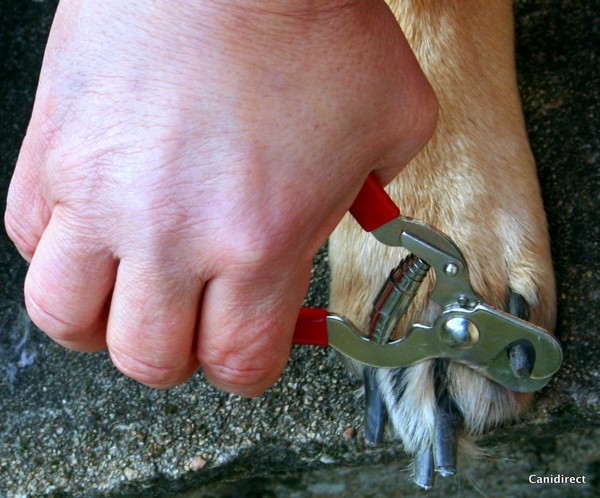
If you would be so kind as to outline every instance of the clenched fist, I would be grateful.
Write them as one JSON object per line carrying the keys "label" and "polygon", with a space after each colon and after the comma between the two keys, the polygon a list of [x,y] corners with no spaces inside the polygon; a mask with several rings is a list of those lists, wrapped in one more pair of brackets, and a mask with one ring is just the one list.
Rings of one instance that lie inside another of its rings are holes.
{"label": "clenched fist", "polygon": [[107,347],[116,366],[125,374],[151,386],[166,387],[183,381],[200,366],[216,387],[246,396],[258,395],[276,381],[287,360],[294,324],[308,284],[312,257],[347,210],[371,170],[385,183],[395,176],[429,139],[436,122],[436,100],[384,0],[345,1],[267,0],[210,1],[206,0],[61,0],[49,38],[33,112],[11,184],[5,218],[7,231],[30,265],[25,284],[25,301],[32,320],[53,339],[72,350],[95,351]]}

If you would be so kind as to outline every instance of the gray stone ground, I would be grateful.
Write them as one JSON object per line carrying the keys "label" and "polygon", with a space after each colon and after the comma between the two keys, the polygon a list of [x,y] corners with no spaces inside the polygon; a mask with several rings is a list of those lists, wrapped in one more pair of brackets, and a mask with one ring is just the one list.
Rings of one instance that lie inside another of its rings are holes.
{"label": "gray stone ground", "polygon": [[[390,442],[377,448],[366,447],[361,438],[361,404],[355,393],[359,387],[325,351],[311,348],[296,349],[281,381],[260,399],[245,400],[221,393],[206,385],[200,373],[183,386],[159,393],[120,376],[103,353],[91,356],[65,351],[51,343],[27,322],[21,311],[21,289],[25,268],[2,231],[0,243],[0,497],[162,497],[279,496],[302,497],[355,496],[423,496],[410,485],[406,459],[400,448]],[[535,411],[522,423],[495,432],[482,442],[490,455],[479,463],[464,465],[462,477],[438,482],[437,489],[428,496],[600,497],[600,380],[598,331],[600,294],[598,201],[600,197],[600,167],[598,85],[600,11],[598,2],[550,1],[522,1],[517,4],[518,64],[526,116],[549,217],[559,292],[559,336],[564,345],[565,365],[556,379],[539,395]],[[46,35],[56,1],[0,0],[0,196],[2,200],[27,122]],[[529,474],[586,476],[587,485],[531,485],[528,481]],[[311,303],[324,306],[327,282],[325,253],[316,266]]]}

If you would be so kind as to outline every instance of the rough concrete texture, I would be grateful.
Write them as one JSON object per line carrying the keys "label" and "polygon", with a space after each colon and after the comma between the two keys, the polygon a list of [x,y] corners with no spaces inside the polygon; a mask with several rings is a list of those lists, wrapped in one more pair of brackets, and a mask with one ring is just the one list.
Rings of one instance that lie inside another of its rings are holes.
{"label": "rough concrete texture", "polygon": [[[111,365],[106,354],[87,355],[61,350],[27,323],[21,309],[21,288],[26,268],[2,232],[0,242],[0,497],[179,496],[183,497],[254,496],[422,496],[409,482],[408,462],[398,445],[390,442],[374,449],[363,444],[360,402],[356,395],[359,386],[327,352],[312,348],[296,349],[281,381],[260,399],[246,400],[218,392],[205,383],[200,373],[184,385],[167,391],[154,391],[122,377]],[[439,481],[430,496],[592,497],[600,495],[600,382],[599,352],[600,287],[599,234],[600,166],[598,88],[600,10],[597,2],[531,1],[517,3],[518,66],[527,122],[539,168],[550,223],[559,294],[558,333],[564,347],[565,363],[558,377],[538,396],[535,410],[524,422],[497,431],[482,442],[489,455],[477,463],[462,465],[462,476]],[[2,201],[28,119],[45,39],[57,1],[0,0],[0,58],[2,65],[0,85],[0,197]],[[586,476],[585,485],[530,485],[530,474]],[[326,257],[323,253],[316,267],[312,304],[323,305],[326,294]]]}

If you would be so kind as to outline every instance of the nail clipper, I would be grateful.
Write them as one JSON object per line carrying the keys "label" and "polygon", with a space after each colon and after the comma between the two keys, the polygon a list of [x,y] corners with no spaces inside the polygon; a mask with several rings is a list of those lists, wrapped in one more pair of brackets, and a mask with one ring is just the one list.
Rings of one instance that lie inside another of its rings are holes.
{"label": "nail clipper", "polygon": [[[545,330],[482,302],[470,285],[467,262],[458,247],[448,236],[425,223],[402,216],[398,208],[374,177],[370,175],[349,211],[365,231],[369,232],[380,242],[387,245],[405,247],[411,254],[392,272],[375,299],[368,330],[363,333],[346,317],[318,308],[301,308],[293,339],[293,344],[329,346],[346,356],[365,365],[382,368],[403,368],[428,359],[443,358],[461,363],[512,391],[527,392],[536,391],[548,383],[562,363],[562,350],[557,340]],[[432,269],[435,273],[435,283],[430,297],[439,307],[439,313],[431,323],[413,323],[401,339],[389,341],[400,319],[408,308],[417,290],[427,273]],[[511,367],[510,357],[515,348],[527,352],[533,363],[528,372],[518,371]]]}

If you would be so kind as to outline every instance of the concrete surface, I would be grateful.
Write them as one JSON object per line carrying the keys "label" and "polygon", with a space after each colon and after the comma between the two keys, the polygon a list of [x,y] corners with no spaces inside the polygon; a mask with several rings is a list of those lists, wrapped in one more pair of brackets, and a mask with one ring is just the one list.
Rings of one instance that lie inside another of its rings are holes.
{"label": "concrete surface", "polygon": [[[184,385],[168,391],[153,391],[123,377],[113,368],[105,354],[87,355],[61,350],[28,324],[21,309],[21,287],[26,269],[2,231],[0,241],[0,497],[126,497],[313,496],[423,496],[410,485],[405,455],[391,442],[376,448],[366,447],[362,440],[361,404],[355,393],[359,386],[327,352],[312,348],[296,349],[281,381],[260,399],[244,400],[221,393],[206,385],[200,373]],[[559,375],[539,396],[534,412],[522,423],[498,431],[482,441],[490,456],[472,465],[463,464],[461,477],[439,481],[430,496],[600,497],[600,371],[599,364],[600,278],[599,245],[600,153],[598,127],[600,12],[598,2],[549,1],[522,1],[517,4],[518,64],[526,116],[549,216],[559,293],[559,336],[564,345],[565,363]],[[45,39],[57,1],[0,0],[0,197],[2,201],[28,120]],[[586,485],[530,485],[530,474],[586,476]],[[326,253],[317,261],[311,304],[326,304]]]}

